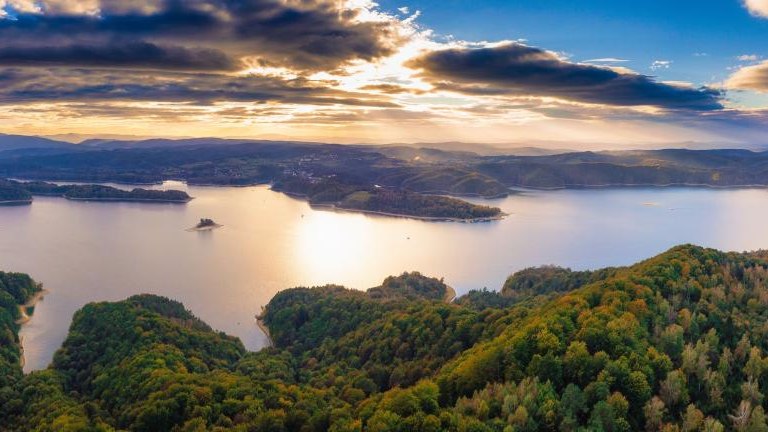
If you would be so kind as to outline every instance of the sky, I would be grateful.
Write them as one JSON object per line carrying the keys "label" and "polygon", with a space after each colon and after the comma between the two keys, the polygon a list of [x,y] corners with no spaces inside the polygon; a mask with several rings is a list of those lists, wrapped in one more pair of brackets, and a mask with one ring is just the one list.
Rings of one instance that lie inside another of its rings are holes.
{"label": "sky", "polygon": [[768,0],[649,0],[642,2],[583,0],[307,0],[0,0],[0,133],[36,135],[201,137],[205,136],[311,140],[333,142],[423,142],[456,141],[584,148],[629,148],[680,145],[763,147],[768,144]]}

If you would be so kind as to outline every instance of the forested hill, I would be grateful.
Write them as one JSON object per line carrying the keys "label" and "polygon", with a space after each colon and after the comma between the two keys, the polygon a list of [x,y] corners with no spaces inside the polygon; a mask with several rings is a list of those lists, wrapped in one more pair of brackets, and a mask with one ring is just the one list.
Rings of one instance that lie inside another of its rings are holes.
{"label": "forested hill", "polygon": [[31,204],[33,196],[53,196],[62,197],[70,200],[95,201],[165,203],[186,203],[192,199],[186,192],[175,190],[152,190],[137,188],[128,191],[105,185],[60,185],[43,182],[22,182],[0,178],[0,204]]}
{"label": "forested hill", "polygon": [[[5,430],[270,431],[481,431],[766,431],[765,396],[768,386],[768,253],[725,253],[693,246],[680,246],[634,266],[582,273],[551,267],[526,270],[512,276],[500,293],[475,292],[450,305],[441,301],[447,287],[440,281],[417,274],[402,275],[367,293],[334,286],[284,290],[268,305],[265,318],[277,346],[258,353],[247,353],[238,340],[213,331],[174,301],[151,296],[137,296],[122,302],[90,304],[76,314],[68,337],[49,369],[20,378],[18,367],[9,363],[9,379],[0,390],[0,416]],[[6,332],[8,340],[16,341],[13,325]],[[19,300],[2,305],[9,314]]]}
{"label": "forested hill", "polygon": [[576,187],[697,185],[701,186],[728,187],[768,185],[768,152],[756,152],[734,149],[706,150],[665,149],[657,150],[578,152],[555,155],[526,157],[510,156],[489,157],[483,158],[473,167],[477,172],[490,177],[508,186],[515,186],[539,188],[569,188]]}
{"label": "forested hill", "polygon": [[41,290],[40,286],[31,279],[28,275],[16,273],[8,273],[0,272],[0,393],[9,389],[11,385],[19,381],[22,376],[20,365],[21,359],[21,348],[18,333],[20,325],[16,323],[22,317],[20,307]]}
{"label": "forested hill", "polygon": [[[768,153],[736,149],[698,150],[676,149],[612,151],[576,151],[554,154],[543,151],[537,156],[487,154],[431,148],[426,144],[403,146],[344,145],[217,139],[155,140],[127,143],[69,145],[62,144],[54,148],[33,148],[5,150],[0,135],[0,177],[87,182],[113,182],[148,183],[171,179],[183,180],[192,184],[243,185],[279,182],[286,191],[312,195],[314,185],[330,180],[337,184],[357,190],[369,190],[375,185],[417,193],[462,196],[498,197],[506,195],[510,187],[551,188],[652,185],[701,185],[721,187],[768,185]],[[472,144],[461,147],[470,151]]]}
{"label": "forested hill", "polygon": [[[68,145],[71,149],[32,148],[0,151],[0,177],[78,182],[156,183],[167,180],[179,180],[198,185],[242,185],[270,184],[273,190],[305,198],[311,205],[348,211],[445,221],[492,221],[505,217],[500,208],[466,201],[462,197],[501,198],[513,193],[512,188],[555,188],[657,186],[768,187],[768,153],[743,150],[690,150],[680,149],[621,151],[577,152],[536,156],[482,155],[470,152],[399,146],[342,145],[238,140],[195,139],[191,140],[153,140],[115,145]],[[23,204],[30,201],[28,196],[0,185],[0,201]],[[139,191],[143,197],[148,191]]]}

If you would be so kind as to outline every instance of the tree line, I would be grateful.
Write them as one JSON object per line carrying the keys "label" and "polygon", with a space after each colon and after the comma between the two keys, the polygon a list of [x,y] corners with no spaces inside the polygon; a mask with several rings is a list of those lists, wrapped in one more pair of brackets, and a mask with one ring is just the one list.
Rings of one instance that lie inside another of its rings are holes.
{"label": "tree line", "polygon": [[[276,345],[257,353],[247,352],[238,340],[211,329],[176,301],[154,296],[137,296],[121,302],[89,304],[75,315],[68,337],[48,369],[22,377],[12,350],[4,354],[6,379],[0,391],[0,414],[7,430],[264,431],[404,431],[508,432],[519,431],[768,431],[765,399],[768,372],[768,253],[725,253],[693,246],[681,246],[633,266],[581,273],[552,267],[526,270],[512,276],[501,292],[475,291],[452,304],[444,303],[445,282],[412,272],[388,279],[379,287],[365,292],[334,286],[289,289],[274,296],[263,317]],[[0,283],[8,340],[13,346],[19,328],[13,325],[13,309],[33,293],[34,283]]]}

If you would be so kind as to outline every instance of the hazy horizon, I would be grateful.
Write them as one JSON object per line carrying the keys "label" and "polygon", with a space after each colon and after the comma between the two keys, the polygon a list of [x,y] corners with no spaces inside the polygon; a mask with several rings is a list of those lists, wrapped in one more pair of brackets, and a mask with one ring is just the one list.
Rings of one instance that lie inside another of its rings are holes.
{"label": "hazy horizon", "polygon": [[46,135],[4,133],[0,129],[0,147],[4,136],[15,136],[41,138],[77,145],[97,141],[137,142],[157,140],[181,141],[188,140],[232,140],[275,142],[295,142],[299,143],[386,146],[433,147],[437,149],[448,147],[445,150],[472,151],[474,145],[476,151],[480,153],[491,150],[497,151],[512,150],[537,149],[553,152],[606,151],[619,151],[677,149],[702,150],[737,149],[756,151],[768,151],[768,143],[707,142],[689,141],[654,143],[610,143],[606,142],[586,143],[576,143],[569,141],[556,141],[534,140],[516,142],[512,141],[458,141],[454,140],[436,141],[404,141],[400,142],[378,141],[350,138],[343,139],[299,138],[278,135],[246,136],[195,136],[153,135],[97,134],[78,134],[74,133]]}

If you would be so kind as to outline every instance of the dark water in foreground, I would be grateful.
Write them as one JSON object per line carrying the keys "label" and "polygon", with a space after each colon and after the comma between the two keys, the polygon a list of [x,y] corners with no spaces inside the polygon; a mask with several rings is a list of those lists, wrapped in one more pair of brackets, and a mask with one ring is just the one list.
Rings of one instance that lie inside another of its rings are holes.
{"label": "dark water in foreground", "polygon": [[[768,248],[768,230],[764,221],[768,210],[768,191],[760,189],[726,190],[696,189],[625,189],[530,192],[493,202],[511,215],[502,222],[475,224],[439,223],[313,210],[305,203],[264,188],[199,188],[170,183],[172,188],[186,188],[196,199],[187,205],[73,202],[58,198],[37,198],[32,206],[0,208],[0,270],[27,272],[51,290],[22,331],[29,371],[46,367],[65,336],[74,312],[88,302],[123,299],[135,293],[153,293],[177,299],[215,328],[240,337],[249,349],[259,349],[267,342],[252,318],[277,291],[296,286],[335,283],[362,289],[378,285],[386,276],[412,270],[443,278],[461,294],[473,288],[499,288],[509,273],[532,265],[557,264],[579,269],[629,264],[658,253],[674,245],[688,242],[729,250]],[[186,232],[200,217],[209,217],[226,226],[213,232]]]}

